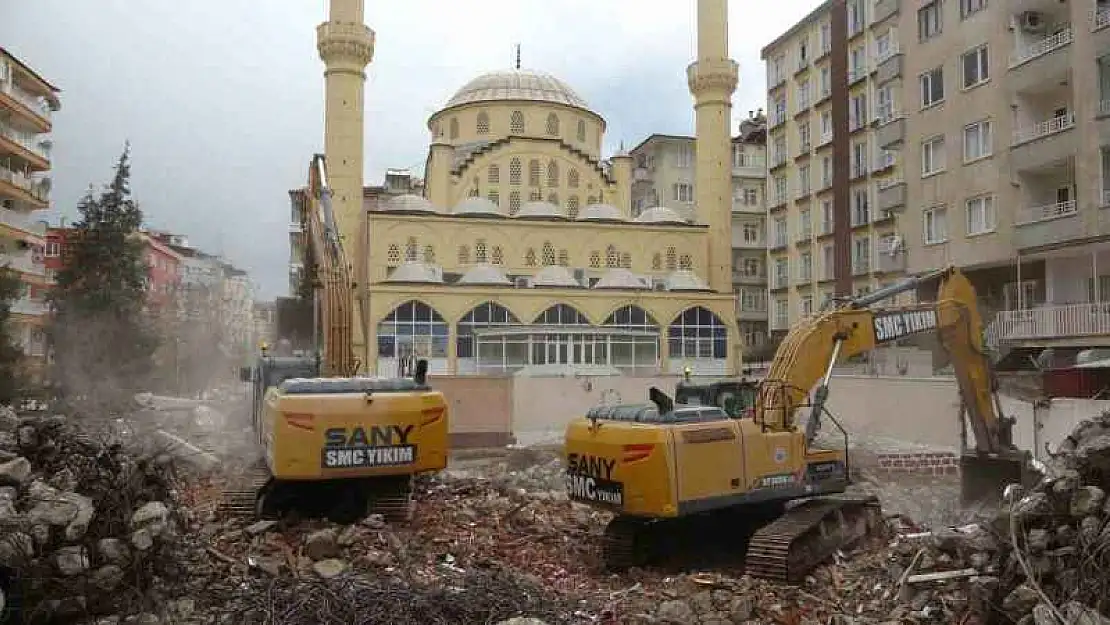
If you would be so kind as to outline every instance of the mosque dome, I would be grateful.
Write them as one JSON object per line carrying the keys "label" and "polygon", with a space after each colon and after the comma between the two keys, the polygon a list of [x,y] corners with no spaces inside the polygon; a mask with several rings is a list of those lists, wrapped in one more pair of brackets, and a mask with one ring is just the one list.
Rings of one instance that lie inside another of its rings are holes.
{"label": "mosque dome", "polygon": [[516,216],[518,218],[557,219],[565,219],[566,217],[561,208],[551,203],[542,201],[531,201],[524,204]]}
{"label": "mosque dome", "polygon": [[625,221],[619,209],[614,206],[606,204],[590,204],[584,208],[578,219],[584,221]]}
{"label": "mosque dome", "polygon": [[613,268],[608,271],[597,281],[593,287],[595,289],[613,289],[628,290],[649,289],[651,285],[644,279],[632,273],[630,270],[622,268]]}
{"label": "mosque dome", "polygon": [[634,220],[640,223],[669,224],[686,224],[687,220],[685,219],[672,209],[661,206],[657,206],[644,211]]}
{"label": "mosque dome", "polygon": [[455,93],[445,105],[443,109],[479,102],[504,101],[525,101],[554,103],[589,110],[587,102],[565,83],[552,75],[537,71],[516,69],[491,72],[478,76],[467,83]]}
{"label": "mosque dome", "polygon": [[410,213],[417,212],[421,213],[436,212],[434,206],[426,199],[420,196],[412,194],[404,194],[389,199],[383,206],[384,210],[395,212],[406,212]]}
{"label": "mosque dome", "polygon": [[414,283],[443,284],[442,270],[439,266],[418,261],[410,261],[402,264],[392,271],[385,281],[389,283]]}
{"label": "mosque dome", "polygon": [[482,197],[475,197],[471,196],[464,199],[455,206],[453,210],[453,214],[462,216],[489,217],[506,217],[506,212],[490,200]]}
{"label": "mosque dome", "polygon": [[688,270],[678,270],[669,274],[665,280],[665,286],[668,291],[706,291],[710,290],[707,284],[696,274]]}
{"label": "mosque dome", "polygon": [[557,265],[551,265],[545,267],[536,273],[532,280],[533,287],[579,287],[583,286],[576,280],[571,272],[568,268]]}
{"label": "mosque dome", "polygon": [[458,281],[458,285],[507,286],[511,286],[512,282],[508,278],[504,271],[500,268],[489,264],[480,264],[471,267]]}

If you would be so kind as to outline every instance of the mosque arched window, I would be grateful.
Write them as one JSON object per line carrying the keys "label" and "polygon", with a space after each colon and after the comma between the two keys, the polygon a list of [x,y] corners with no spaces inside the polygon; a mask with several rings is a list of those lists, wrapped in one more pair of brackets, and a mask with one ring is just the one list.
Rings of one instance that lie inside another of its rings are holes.
{"label": "mosque arched window", "polygon": [[518,158],[513,158],[510,162],[510,185],[520,185],[522,180],[522,161]]}
{"label": "mosque arched window", "polygon": [[503,262],[503,254],[501,246],[493,246],[491,252],[491,260],[492,264],[497,265],[501,265]]}
{"label": "mosque arched window", "polygon": [[476,242],[475,249],[475,261],[478,263],[486,263],[488,250],[487,244],[484,239],[480,239]]}
{"label": "mosque arched window", "polygon": [[657,271],[662,270],[662,255],[659,253],[654,253],[652,259],[652,270]]}
{"label": "mosque arched window", "polygon": [[499,201],[499,192],[495,189],[491,189],[488,193],[488,200],[496,206],[498,207],[500,206]]}
{"label": "mosque arched window", "polygon": [[538,189],[534,189],[530,192],[529,201],[536,202],[542,201],[542,192]]}
{"label": "mosque arched window", "polygon": [[548,194],[547,198],[547,202],[553,205],[558,206],[559,202],[558,194],[553,192]]}
{"label": "mosque arched window", "polygon": [[450,139],[454,140],[458,138],[459,134],[459,122],[457,118],[451,118],[449,124],[450,132]]}
{"label": "mosque arched window", "polygon": [[534,248],[528,248],[525,255],[525,265],[529,267],[534,267],[537,261],[537,257],[536,252]]}
{"label": "mosque arched window", "polygon": [[577,137],[578,141],[583,142],[586,140],[586,125],[585,121],[580,119],[577,125]]}
{"label": "mosque arched window", "polygon": [[518,110],[511,113],[510,124],[510,132],[514,134],[521,134],[525,132],[525,122],[523,113]]}
{"label": "mosque arched window", "polygon": [[569,219],[576,219],[578,215],[579,209],[579,200],[577,196],[573,195],[568,198],[567,203],[567,214]]}
{"label": "mosque arched window", "polygon": [[423,252],[423,262],[430,264],[434,264],[436,261],[436,257],[434,247],[431,245],[425,245]]}
{"label": "mosque arched window", "polygon": [[556,257],[555,249],[549,241],[544,241],[542,248],[542,261],[544,266],[550,266],[555,265]]}
{"label": "mosque arched window", "polygon": [[692,260],[690,254],[682,254],[679,259],[679,268],[683,270],[692,270]]}
{"label": "mosque arched window", "polygon": [[511,216],[519,213],[521,206],[521,197],[520,192],[516,191],[512,191],[510,194],[509,209],[509,213]]}
{"label": "mosque arched window", "polygon": [[618,268],[620,265],[620,256],[615,246],[610,244],[606,249],[606,268]]}
{"label": "mosque arched window", "polygon": [[388,246],[387,257],[387,262],[388,266],[393,267],[397,266],[400,263],[401,257],[400,247],[396,244],[392,244]]}
{"label": "mosque arched window", "polygon": [[489,122],[489,115],[484,111],[480,111],[477,117],[476,129],[477,134],[482,135],[488,134],[490,129]]}
{"label": "mosque arched window", "polygon": [[560,249],[558,257],[558,263],[560,266],[567,267],[569,266],[569,254],[567,249]]}
{"label": "mosque arched window", "polygon": [[626,252],[621,254],[621,267],[627,269],[631,269],[632,259],[630,253]]}
{"label": "mosque arched window", "polygon": [[495,164],[489,166],[488,171],[487,179],[488,183],[493,184],[499,184],[499,166]]}
{"label": "mosque arched window", "polygon": [[547,186],[553,188],[559,187],[559,168],[557,162],[553,160],[548,163],[547,170]]}
{"label": "mosque arched window", "polygon": [[536,187],[540,186],[541,176],[541,167],[539,159],[532,159],[529,163],[529,186]]}
{"label": "mosque arched window", "polygon": [[579,184],[579,172],[575,169],[570,169],[568,172],[568,187],[573,188],[578,188]]}
{"label": "mosque arched window", "polygon": [[590,267],[595,269],[600,268],[601,262],[601,253],[595,250],[591,252],[590,257]]}
{"label": "mosque arched window", "polygon": [[558,116],[554,113],[549,113],[546,122],[546,131],[549,136],[557,136],[559,133],[559,121]]}
{"label": "mosque arched window", "polygon": [[469,246],[465,245],[461,245],[458,247],[457,260],[459,265],[464,265],[469,264],[470,260],[470,253]]}
{"label": "mosque arched window", "polygon": [[669,271],[675,271],[677,268],[677,253],[675,247],[667,247],[666,254],[666,269]]}
{"label": "mosque arched window", "polygon": [[408,262],[413,262],[417,261],[418,255],[418,248],[417,239],[414,237],[409,237],[406,243],[405,254],[405,260]]}

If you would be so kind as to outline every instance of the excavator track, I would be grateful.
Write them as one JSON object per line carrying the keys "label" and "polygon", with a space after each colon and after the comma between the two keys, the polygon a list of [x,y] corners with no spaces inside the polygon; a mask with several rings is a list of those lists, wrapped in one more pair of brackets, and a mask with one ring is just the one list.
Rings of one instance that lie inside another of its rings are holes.
{"label": "excavator track", "polygon": [[602,555],[605,565],[609,568],[615,570],[621,570],[644,564],[649,559],[649,555],[644,548],[643,534],[647,529],[645,522],[635,518],[617,516],[606,526],[602,539]]}
{"label": "excavator track", "polygon": [[247,486],[237,489],[225,489],[222,494],[221,501],[217,508],[217,514],[222,518],[231,518],[254,519],[259,518],[259,496],[264,494],[270,482],[272,475],[262,460],[249,469],[243,481]]}
{"label": "excavator track", "polygon": [[745,572],[752,576],[790,583],[798,582],[811,570],[838,550],[852,545],[866,536],[883,521],[878,498],[872,495],[851,495],[843,494],[818,497],[807,500],[787,510],[783,515],[755,532],[749,542],[745,560]]}

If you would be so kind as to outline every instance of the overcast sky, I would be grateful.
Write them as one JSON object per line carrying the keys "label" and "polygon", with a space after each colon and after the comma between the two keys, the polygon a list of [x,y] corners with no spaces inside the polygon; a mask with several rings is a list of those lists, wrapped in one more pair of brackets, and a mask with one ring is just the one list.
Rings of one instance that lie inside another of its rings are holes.
{"label": "overcast sky", "polygon": [[[325,19],[327,0],[36,0],[1,3],[0,43],[61,89],[62,110],[54,117],[54,216],[76,217],[76,202],[89,185],[105,183],[126,139],[133,143],[133,189],[150,226],[187,234],[194,245],[223,255],[250,272],[265,299],[287,290],[289,189],[305,184],[308,159],[323,145],[323,67],[315,48],[315,26]],[[428,139],[426,119],[471,77],[513,65],[513,44],[522,43],[522,67],[551,72],[565,81],[607,119],[606,155],[623,142],[630,147],[652,133],[691,134],[693,127],[692,100],[686,85],[685,68],[694,56],[695,0],[467,0],[366,1],[366,23],[377,32],[377,44],[366,87],[366,183],[380,183],[385,167],[423,168]],[[735,119],[766,105],[760,48],[818,5],[821,0],[732,0],[730,8],[730,54],[741,65],[740,85],[734,97]]]}

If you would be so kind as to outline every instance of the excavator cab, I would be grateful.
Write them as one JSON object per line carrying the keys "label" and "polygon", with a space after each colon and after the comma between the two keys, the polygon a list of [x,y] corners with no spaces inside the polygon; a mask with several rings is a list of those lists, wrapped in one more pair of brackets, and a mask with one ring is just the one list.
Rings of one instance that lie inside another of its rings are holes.
{"label": "excavator cab", "polygon": [[755,380],[749,380],[747,376],[752,373],[750,369],[744,370],[743,375],[739,380],[728,380],[703,383],[692,383],[690,367],[684,370],[684,379],[676,384],[674,403],[684,405],[716,406],[722,408],[731,418],[739,418],[749,416],[755,403],[758,384]]}

